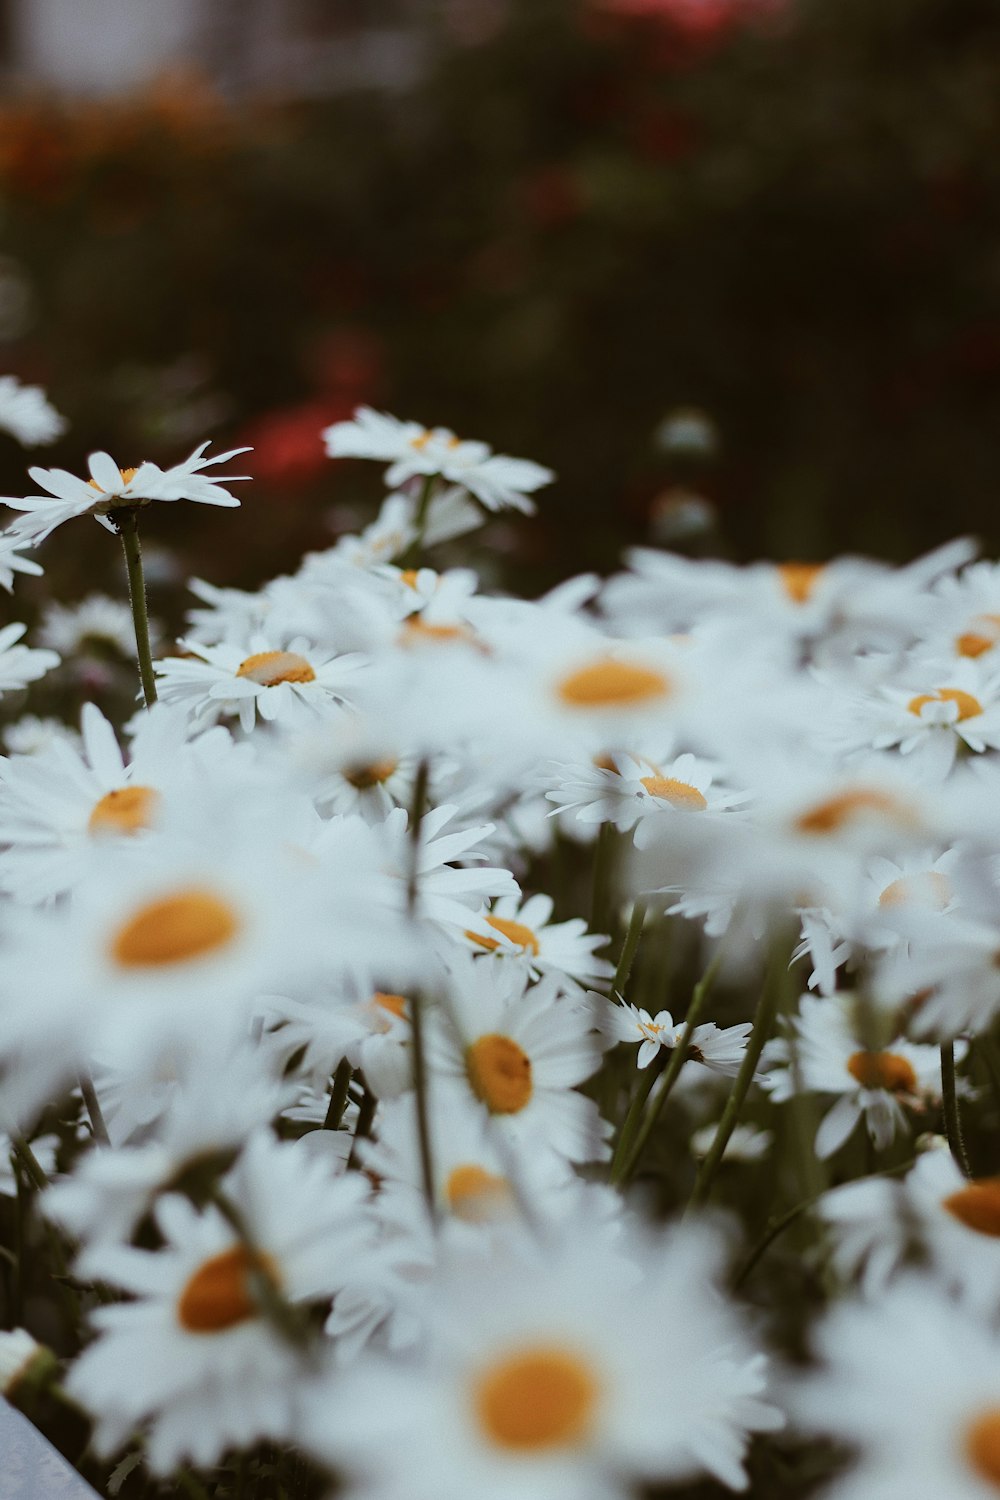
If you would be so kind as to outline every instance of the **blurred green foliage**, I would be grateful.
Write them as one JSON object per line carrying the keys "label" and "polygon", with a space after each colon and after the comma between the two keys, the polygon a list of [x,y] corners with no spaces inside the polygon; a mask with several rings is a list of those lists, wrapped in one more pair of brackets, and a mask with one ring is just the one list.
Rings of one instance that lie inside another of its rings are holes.
{"label": "blurred green foliage", "polygon": [[[255,582],[331,536],[330,506],[376,496],[376,473],[324,461],[316,432],[363,399],[553,465],[560,483],[541,497],[539,522],[497,526],[493,543],[530,589],[583,567],[610,568],[622,544],[669,533],[681,493],[707,496],[721,523],[706,545],[738,555],[821,558],[844,548],[900,558],[968,529],[995,547],[994,507],[1000,473],[1000,13],[993,0],[799,0],[768,19],[693,36],[663,16],[632,17],[572,0],[509,0],[491,34],[461,43],[427,5],[429,67],[407,92],[355,92],[320,103],[223,107],[195,87],[82,110],[35,102],[6,110],[0,151],[0,364],[46,383],[75,426],[55,457],[73,467],[99,445],[126,462],[179,457],[205,435],[255,442],[248,515],[185,518],[182,563],[223,582]],[[666,451],[655,436],[667,413],[692,406],[711,419],[713,451]],[[74,536],[68,578],[97,567],[105,539]],[[0,454],[0,486],[23,484],[20,454]],[[177,545],[181,528],[173,514],[152,524]]]}

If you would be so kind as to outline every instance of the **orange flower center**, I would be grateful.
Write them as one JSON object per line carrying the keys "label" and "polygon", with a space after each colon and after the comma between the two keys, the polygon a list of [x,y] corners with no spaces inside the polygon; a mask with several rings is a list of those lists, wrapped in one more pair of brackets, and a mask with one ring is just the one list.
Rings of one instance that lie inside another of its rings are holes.
{"label": "orange flower center", "polygon": [[394,1015],[399,1018],[405,1018],[407,1002],[406,997],[397,994],[375,991],[372,1002],[379,1008]]}
{"label": "orange flower center", "polygon": [[[540,950],[538,939],[532,930],[525,925],[502,917],[486,916],[486,922],[517,946],[537,956]],[[464,934],[475,943],[490,951],[495,951],[500,945],[497,940],[468,931]]]}
{"label": "orange flower center", "polygon": [[93,834],[132,834],[152,826],[162,796],[156,789],[142,785],[135,784],[110,791],[98,800],[91,812],[88,822],[88,831]]}
{"label": "orange flower center", "polygon": [[212,892],[198,889],[189,889],[150,903],[139,908],[116,933],[111,944],[111,956],[118,965],[125,968],[158,968],[202,957],[229,944],[240,930],[241,922],[231,906]]}
{"label": "orange flower center", "polygon": [[578,1354],[561,1348],[541,1346],[525,1349],[502,1358],[482,1370],[475,1380],[473,1394],[475,1409],[482,1431],[491,1442],[504,1449],[528,1452],[579,1444],[588,1435],[600,1392],[593,1370]]}
{"label": "orange flower center", "polygon": [[985,613],[972,622],[974,626],[981,627],[964,633],[957,638],[955,644],[956,650],[959,655],[975,659],[992,649],[1000,639],[1000,614]]}
{"label": "orange flower center", "polygon": [[412,589],[416,589],[419,574],[417,569],[406,569],[401,571],[400,576],[400,581],[405,585]]}
{"label": "orange flower center", "polygon": [[531,1061],[519,1045],[510,1038],[499,1034],[486,1034],[470,1045],[466,1052],[466,1071],[472,1090],[493,1114],[516,1114],[530,1102],[533,1090]]}
{"label": "orange flower center", "polygon": [[917,1087],[917,1080],[913,1067],[906,1058],[891,1052],[870,1052],[862,1051],[852,1054],[847,1063],[848,1072],[866,1089],[881,1089],[893,1093],[914,1093]]}
{"label": "orange flower center", "polygon": [[515,1200],[511,1187],[506,1178],[493,1174],[476,1164],[462,1164],[453,1169],[447,1180],[445,1194],[451,1213],[464,1222],[476,1224],[493,1222],[509,1217]]}
{"label": "orange flower center", "polygon": [[879,906],[892,907],[909,904],[918,904],[940,911],[946,907],[951,897],[950,883],[944,875],[935,871],[928,871],[907,877],[901,877],[893,881],[884,888],[879,897]]}
{"label": "orange flower center", "polygon": [[198,1334],[223,1332],[258,1315],[258,1304],[253,1294],[251,1281],[254,1270],[277,1283],[274,1261],[265,1255],[254,1257],[240,1244],[204,1262],[193,1274],[182,1291],[177,1308],[178,1321],[186,1331]]}
{"label": "orange flower center", "polygon": [[273,650],[253,654],[244,660],[237,669],[236,675],[267,687],[275,686],[284,683],[305,683],[314,681],[317,675],[306,658],[296,652]]}
{"label": "orange flower center", "polygon": [[344,776],[348,783],[359,790],[368,790],[382,784],[394,774],[398,766],[398,760],[388,760],[373,762],[367,765],[355,767],[344,771]]}
{"label": "orange flower center", "polygon": [[824,565],[790,562],[776,566],[779,578],[786,594],[791,601],[797,604],[803,604],[809,600],[824,569]]}
{"label": "orange flower center", "polygon": [[398,642],[405,646],[410,644],[451,642],[458,641],[475,643],[475,636],[469,628],[460,624],[436,624],[424,621],[420,615],[413,615],[404,622]]}
{"label": "orange flower center", "polygon": [[641,783],[652,796],[665,801],[677,809],[695,811],[706,810],[707,802],[701,791],[691,785],[672,778],[656,775],[652,775],[641,779]]}
{"label": "orange flower center", "polygon": [[943,1200],[943,1207],[967,1227],[985,1235],[1000,1238],[1000,1178],[985,1178],[972,1181]]}
{"label": "orange flower center", "polygon": [[[119,472],[123,486],[128,485],[135,476],[138,471],[138,467],[127,467],[118,470]],[[92,478],[88,481],[88,485],[100,494],[108,493]]]}
{"label": "orange flower center", "polygon": [[1000,1491],[1000,1407],[993,1407],[984,1411],[970,1423],[965,1432],[965,1447],[967,1458],[980,1477]]}
{"label": "orange flower center", "polygon": [[930,703],[941,702],[953,702],[958,708],[958,722],[980,715],[983,711],[982,706],[978,699],[963,690],[954,688],[942,688],[933,693],[919,695],[910,700],[907,710],[912,714],[919,717],[924,706]]}
{"label": "orange flower center", "polygon": [[884,792],[871,788],[858,787],[838,794],[816,805],[799,816],[794,823],[799,832],[811,835],[825,835],[838,832],[873,815],[886,817],[903,826],[912,825],[915,821],[912,809]]}
{"label": "orange flower center", "polygon": [[577,669],[559,681],[556,691],[561,703],[574,708],[598,709],[630,706],[669,696],[672,684],[664,674],[641,665],[608,658]]}

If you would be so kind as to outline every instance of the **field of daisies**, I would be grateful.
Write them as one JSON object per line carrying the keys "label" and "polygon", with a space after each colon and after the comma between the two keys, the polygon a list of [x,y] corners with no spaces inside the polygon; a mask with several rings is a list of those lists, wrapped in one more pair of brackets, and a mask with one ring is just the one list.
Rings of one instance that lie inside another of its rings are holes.
{"label": "field of daisies", "polygon": [[[627,1496],[985,1500],[1000,1493],[1000,569],[962,539],[900,569],[857,558],[736,565],[636,549],[607,578],[575,576],[538,601],[484,592],[474,567],[435,568],[444,541],[475,562],[491,512],[530,512],[553,474],[530,460],[364,407],[319,435],[331,458],[383,465],[387,495],[373,522],[250,593],[193,580],[184,637],[151,646],[140,542],[148,506],[238,506],[241,450],[131,468],[98,451],[83,474],[32,466],[0,537],[0,579],[14,597],[0,639],[6,755],[0,759],[0,1387],[105,1496],[229,1500],[614,1500]],[[48,535],[97,520],[120,559],[121,597],[50,608],[32,635],[16,620],[18,584],[43,569]],[[131,657],[135,698],[117,723],[90,701],[61,721],[37,708],[84,638],[102,635]],[[31,448],[57,438],[63,423],[41,390],[0,380],[0,426]]]}

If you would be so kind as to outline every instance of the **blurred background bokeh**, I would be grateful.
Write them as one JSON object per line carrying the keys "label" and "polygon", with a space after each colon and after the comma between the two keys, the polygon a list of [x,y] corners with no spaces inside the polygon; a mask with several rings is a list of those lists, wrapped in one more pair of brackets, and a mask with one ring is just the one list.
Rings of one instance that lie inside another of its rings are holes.
{"label": "blurred background bokeh", "polygon": [[[365,401],[551,465],[559,473],[534,522],[493,522],[476,557],[529,593],[579,568],[611,569],[624,544],[647,540],[734,556],[821,559],[844,549],[900,559],[964,530],[996,549],[1000,467],[1000,9],[996,0],[4,0],[0,8],[0,369],[43,384],[73,424],[67,437],[35,460],[78,468],[90,450],[106,446],[121,463],[179,460],[202,438],[253,444],[243,512],[151,517],[161,572],[253,586],[373,512],[379,469],[325,459],[318,431]],[[107,580],[119,560],[98,528],[77,526],[52,539],[45,558],[54,589],[70,599]],[[0,437],[0,492],[24,493],[24,453]]]}

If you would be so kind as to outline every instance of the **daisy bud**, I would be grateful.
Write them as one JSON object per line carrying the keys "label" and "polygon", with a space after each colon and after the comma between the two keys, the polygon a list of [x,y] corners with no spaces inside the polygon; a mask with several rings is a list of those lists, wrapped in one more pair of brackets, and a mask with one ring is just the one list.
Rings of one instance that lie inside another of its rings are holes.
{"label": "daisy bud", "polygon": [[57,1360],[52,1351],[40,1344],[23,1328],[17,1328],[11,1331],[0,1332],[0,1394],[10,1400],[26,1388],[38,1390],[48,1384],[57,1367]]}

